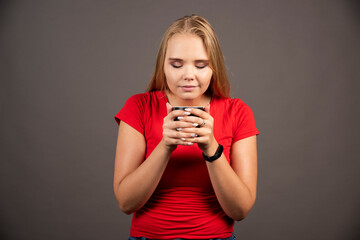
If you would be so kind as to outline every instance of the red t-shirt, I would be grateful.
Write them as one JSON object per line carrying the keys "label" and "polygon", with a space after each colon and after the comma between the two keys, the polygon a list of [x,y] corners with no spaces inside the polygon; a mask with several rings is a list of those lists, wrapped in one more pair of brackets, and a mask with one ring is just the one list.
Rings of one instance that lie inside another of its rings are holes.
{"label": "red t-shirt", "polygon": [[[134,213],[131,228],[130,235],[134,237],[145,237],[153,239],[162,239],[185,238],[191,239],[222,238],[231,237],[233,230],[234,221],[225,214],[218,202],[211,184],[205,161],[201,151],[195,143],[191,146],[178,146],[172,154],[165,171],[158,186],[149,200],[142,208]],[[167,114],[166,106],[167,98],[163,91],[155,91],[135,95],[129,98],[122,109],[114,117],[118,124],[123,121],[131,126],[142,134],[146,141],[146,159],[162,139],[162,129],[163,119]],[[213,98],[210,103],[210,113],[214,120],[213,132],[216,139],[224,148],[223,153],[231,165],[230,150],[232,143],[244,138],[259,134],[257,129],[252,111],[242,100],[229,98],[223,99]]]}

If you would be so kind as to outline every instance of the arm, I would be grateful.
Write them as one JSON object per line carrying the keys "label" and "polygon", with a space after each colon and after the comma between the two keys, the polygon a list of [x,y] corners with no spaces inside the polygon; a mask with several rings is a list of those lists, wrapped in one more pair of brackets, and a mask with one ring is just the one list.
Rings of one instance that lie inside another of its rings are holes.
{"label": "arm", "polygon": [[[256,196],[257,172],[257,161],[256,136],[253,136],[237,141],[231,146],[231,160],[232,166],[228,163],[224,154],[218,159],[213,162],[206,162],[212,185],[218,200],[225,213],[230,217],[238,221],[246,217],[254,204]],[[182,130],[185,132],[198,134],[197,138],[187,138],[186,141],[194,143],[198,143],[199,148],[208,156],[212,156],[215,154],[218,144],[213,134],[213,118],[209,115],[210,110],[207,105],[205,112],[197,109],[188,109],[199,117],[185,117],[182,121],[196,122],[200,125],[203,121],[207,123],[202,128],[189,128]]]}
{"label": "arm", "polygon": [[[223,154],[219,159],[218,159],[213,162],[207,162],[208,169],[212,184],[218,200],[225,213],[233,219],[238,221],[243,219],[246,217],[253,206],[256,198],[257,172],[257,161],[256,140],[256,136],[252,136],[235,142],[232,146],[231,155],[231,161],[232,165],[231,167]],[[209,152],[215,153],[217,146],[217,142]]]}
{"label": "arm", "polygon": [[171,111],[172,107],[169,103],[167,106],[168,115],[164,118],[163,129],[163,138],[145,161],[146,143],[144,136],[136,130],[124,122],[120,122],[116,149],[114,173],[114,193],[120,208],[123,212],[129,214],[139,209],[148,201],[158,184],[170,158],[171,153],[175,150],[177,145],[189,145],[180,138],[187,138],[191,135],[174,130],[179,127],[183,128],[192,126],[192,124],[180,121],[174,121],[175,117],[184,116],[184,111]]}
{"label": "arm", "polygon": [[163,141],[161,141],[148,158],[144,161],[146,147],[146,143],[143,135],[127,124],[121,121],[119,126],[117,146],[116,150],[114,172],[114,193],[120,208],[125,213],[129,214],[141,208],[148,200],[158,184],[165,169],[171,153],[163,145]]}

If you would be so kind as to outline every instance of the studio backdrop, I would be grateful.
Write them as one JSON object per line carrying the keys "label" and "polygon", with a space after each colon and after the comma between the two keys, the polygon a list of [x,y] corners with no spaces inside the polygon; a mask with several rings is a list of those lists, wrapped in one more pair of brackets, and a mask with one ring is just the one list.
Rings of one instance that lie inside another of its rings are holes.
{"label": "studio backdrop", "polygon": [[242,99],[253,110],[259,134],[258,139],[258,185],[256,202],[248,217],[234,225],[236,239],[349,240],[360,239],[359,227],[360,223],[359,131],[360,29],[359,5],[358,1],[314,0],[297,1],[293,0],[195,1],[119,1],[113,0],[45,1],[5,1],[0,2],[0,126],[1,130],[0,173],[0,238],[5,240],[80,239],[128,239],[131,217],[120,211],[113,193],[113,173],[118,126],[113,118],[130,96],[145,91],[154,69],[155,59],[162,35],[171,22],[185,15],[196,14],[203,16],[213,25],[222,46],[231,86],[231,96]]}

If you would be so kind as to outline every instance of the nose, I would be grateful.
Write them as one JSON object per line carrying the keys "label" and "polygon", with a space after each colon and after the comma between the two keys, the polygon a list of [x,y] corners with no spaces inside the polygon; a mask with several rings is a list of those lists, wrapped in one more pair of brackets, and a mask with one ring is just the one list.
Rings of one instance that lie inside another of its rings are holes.
{"label": "nose", "polygon": [[187,66],[184,68],[183,79],[186,80],[193,80],[195,79],[194,72],[194,68],[191,66]]}

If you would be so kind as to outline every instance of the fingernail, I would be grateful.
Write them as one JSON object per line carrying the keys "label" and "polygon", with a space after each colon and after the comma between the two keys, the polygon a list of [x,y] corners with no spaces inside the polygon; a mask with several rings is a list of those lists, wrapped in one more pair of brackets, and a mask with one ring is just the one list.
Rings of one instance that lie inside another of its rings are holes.
{"label": "fingernail", "polygon": [[197,135],[198,134],[193,134],[195,133],[191,134],[191,137],[196,137]]}
{"label": "fingernail", "polygon": [[179,120],[181,120],[185,118],[180,116],[176,118]]}
{"label": "fingernail", "polygon": [[188,112],[184,112],[184,115],[190,115],[192,113]]}
{"label": "fingernail", "polygon": [[184,129],[180,128],[175,129],[178,131],[182,131]]}
{"label": "fingernail", "polygon": [[191,142],[190,142],[186,145],[190,145],[189,146],[194,144]]}
{"label": "fingernail", "polygon": [[185,108],[184,110],[189,112],[193,109],[190,108]]}
{"label": "fingernail", "polygon": [[181,138],[182,142],[183,141],[187,140],[185,138]]}
{"label": "fingernail", "polygon": [[193,123],[192,126],[196,126],[195,127],[199,125],[197,123]]}

